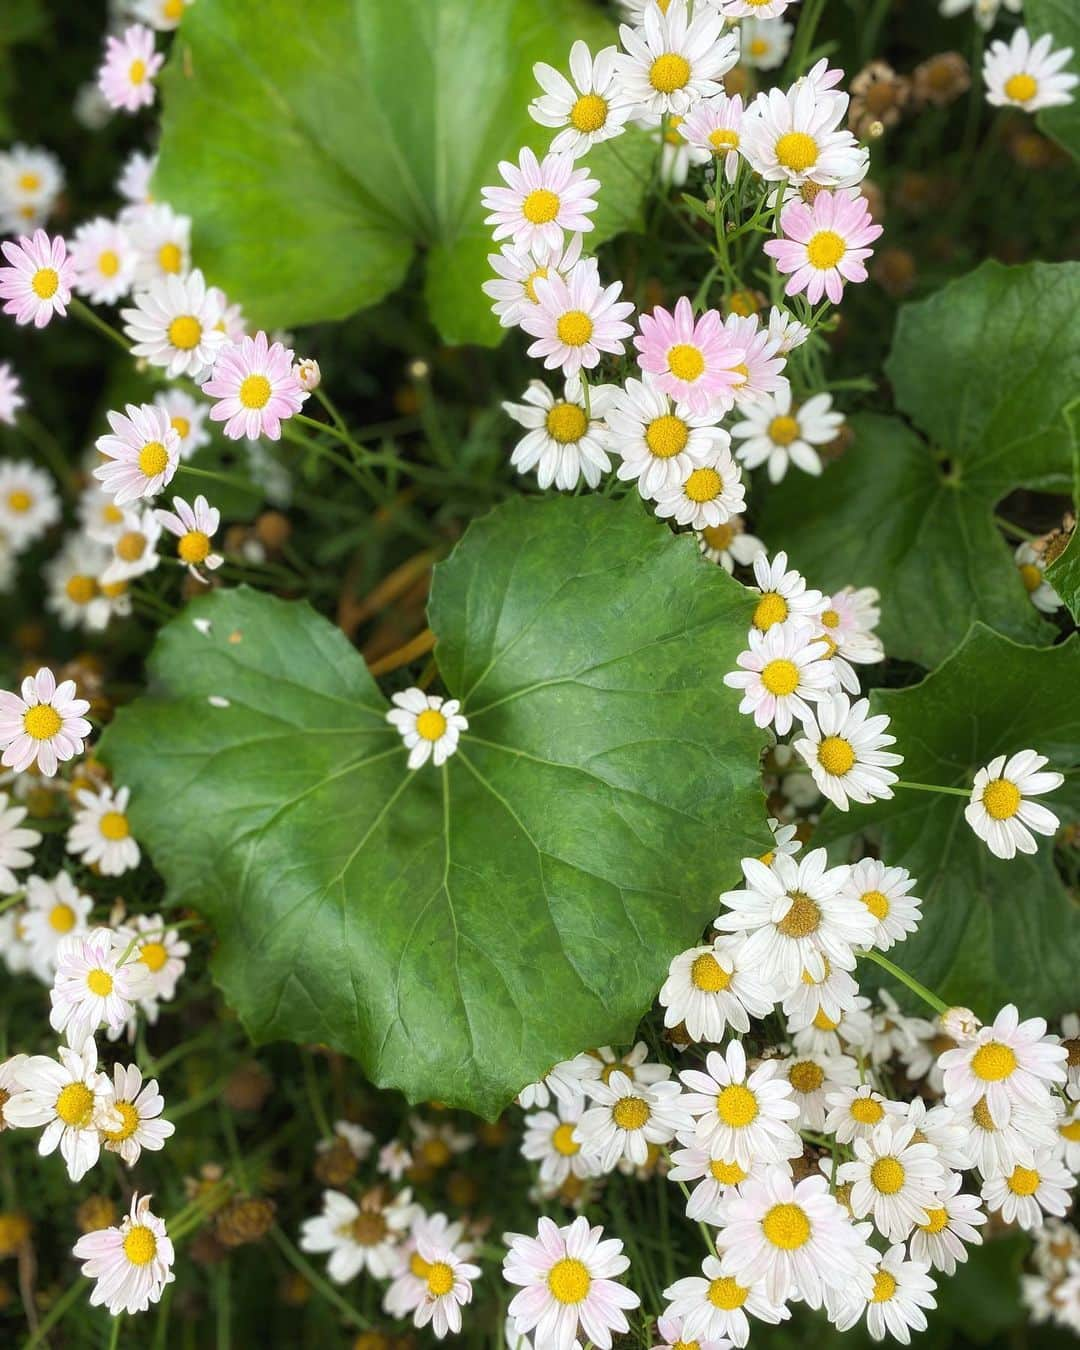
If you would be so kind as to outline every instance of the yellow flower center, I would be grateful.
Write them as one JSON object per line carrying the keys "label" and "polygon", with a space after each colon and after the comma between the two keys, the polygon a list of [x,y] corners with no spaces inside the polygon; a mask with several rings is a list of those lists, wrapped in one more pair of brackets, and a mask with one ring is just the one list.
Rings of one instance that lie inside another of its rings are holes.
{"label": "yellow flower center", "polygon": [[115,582],[102,584],[101,589],[103,595],[107,598],[114,599],[126,592],[128,584],[126,581],[117,581]]}
{"label": "yellow flower center", "polygon": [[861,901],[874,917],[880,921],[886,918],[890,910],[890,905],[886,896],[880,890],[870,890],[860,896]]}
{"label": "yellow flower center", "polygon": [[546,420],[546,428],[549,435],[559,444],[567,444],[579,442],[586,433],[588,423],[585,412],[578,404],[567,402],[558,402],[548,412]]}
{"label": "yellow flower center", "polygon": [[649,422],[645,432],[645,441],[650,452],[657,458],[668,459],[682,452],[688,442],[689,428],[682,419],[672,414],[665,414]]}
{"label": "yellow flower center", "polygon": [[783,134],[778,140],[775,147],[776,157],[780,164],[796,173],[805,172],[816,163],[819,151],[818,146],[813,137],[806,133],[793,131]]}
{"label": "yellow flower center", "polygon": [[580,1145],[574,1136],[574,1125],[569,1122],[563,1122],[556,1128],[551,1137],[552,1145],[557,1153],[565,1157],[575,1156],[580,1150]]}
{"label": "yellow flower center", "polygon": [[84,1083],[76,1082],[65,1086],[58,1095],[55,1107],[56,1115],[65,1125],[75,1128],[84,1128],[89,1125],[92,1114],[94,1102],[93,1094]]}
{"label": "yellow flower center", "polygon": [[118,1143],[126,1140],[134,1134],[140,1123],[138,1111],[130,1102],[122,1101],[115,1101],[112,1106],[121,1119],[121,1126],[115,1130],[102,1130],[104,1137],[110,1142]]}
{"label": "yellow flower center", "polygon": [[115,550],[117,555],[121,560],[129,563],[138,561],[145,551],[147,541],[145,536],[139,531],[127,531],[116,541]]}
{"label": "yellow flower center", "polygon": [[735,525],[706,525],[701,532],[701,537],[710,548],[714,548],[720,553],[725,553],[731,545],[731,541],[735,538]]}
{"label": "yellow flower center", "polygon": [[752,1123],[759,1113],[758,1103],[753,1092],[742,1084],[732,1084],[723,1088],[716,1098],[716,1109],[721,1120],[731,1128],[744,1128]]}
{"label": "yellow flower center", "polygon": [[1034,1195],[1040,1184],[1041,1179],[1039,1173],[1032,1169],[1017,1165],[1010,1175],[1007,1182],[1009,1190],[1019,1196],[1025,1197]]}
{"label": "yellow flower center", "polygon": [[523,281],[523,288],[530,301],[534,304],[538,304],[539,300],[535,288],[535,282],[539,279],[546,279],[548,275],[548,268],[545,266],[539,266]]}
{"label": "yellow flower center", "polygon": [[878,1101],[869,1097],[858,1097],[853,1100],[849,1109],[851,1117],[860,1124],[873,1125],[881,1121],[885,1114],[884,1109]]}
{"label": "yellow flower center", "polygon": [[38,704],[29,708],[23,716],[24,731],[36,740],[42,741],[50,739],[60,731],[62,724],[62,718],[50,704]]}
{"label": "yellow flower center", "polygon": [[669,94],[683,88],[690,81],[691,69],[689,62],[681,54],[668,52],[655,59],[650,68],[649,80],[653,88],[662,94]]}
{"label": "yellow flower center", "polygon": [[897,1282],[894,1276],[885,1270],[878,1270],[875,1274],[873,1291],[870,1302],[883,1302],[891,1300],[897,1288]]}
{"label": "yellow flower center", "polygon": [[823,1010],[819,1009],[814,1018],[812,1025],[819,1030],[828,1032],[832,1032],[837,1029],[839,1022],[832,1019],[825,1014]]}
{"label": "yellow flower center", "polygon": [[136,59],[129,65],[129,76],[130,82],[134,85],[138,85],[142,83],[146,76],[146,65],[144,61],[140,59]]}
{"label": "yellow flower center", "polygon": [[31,286],[35,294],[41,299],[46,300],[54,296],[59,286],[59,274],[53,267],[42,267],[35,271],[31,281]]}
{"label": "yellow flower center", "polygon": [[568,346],[577,347],[586,344],[591,338],[593,331],[593,323],[589,316],[580,310],[572,310],[560,315],[556,325],[556,329],[559,340]]}
{"label": "yellow flower center", "polygon": [[705,360],[699,348],[688,344],[676,344],[670,348],[667,354],[669,369],[678,379],[691,382],[699,378],[705,370]]}
{"label": "yellow flower center", "polygon": [[759,37],[751,40],[749,47],[750,55],[759,58],[767,53],[769,48],[767,42],[763,39]]}
{"label": "yellow flower center", "polygon": [[932,1235],[939,1233],[947,1226],[949,1219],[947,1210],[943,1208],[927,1208],[927,1223],[917,1225],[922,1231]]}
{"label": "yellow flower center", "polygon": [[717,128],[709,134],[708,139],[716,153],[721,154],[737,148],[740,142],[738,133],[733,130],[725,128]]}
{"label": "yellow flower center", "polygon": [[856,760],[854,749],[848,740],[839,736],[826,736],[818,746],[819,765],[828,773],[835,776],[843,776],[851,770]]}
{"label": "yellow flower center", "polygon": [[101,516],[104,523],[112,525],[121,523],[123,519],[123,512],[114,504],[110,503],[102,507]]}
{"label": "yellow flower center", "polygon": [[972,1109],[972,1116],[975,1124],[985,1132],[994,1132],[997,1128],[989,1110],[986,1097],[982,1096],[975,1104]]}
{"label": "yellow flower center", "polygon": [[171,321],[167,331],[168,340],[176,348],[180,350],[192,350],[198,345],[202,337],[203,330],[200,322],[194,315],[184,314],[178,316]]}
{"label": "yellow flower center", "polygon": [[446,731],[447,723],[445,716],[435,708],[428,708],[418,715],[416,721],[416,731],[423,739],[433,742],[438,741]]}
{"label": "yellow flower center", "polygon": [[560,199],[557,194],[546,188],[533,189],[526,197],[522,206],[522,212],[528,222],[539,225],[547,223],[555,219],[560,209]]}
{"label": "yellow flower center", "polygon": [[739,1308],[744,1304],[749,1293],[749,1289],[739,1285],[732,1277],[723,1277],[711,1280],[707,1295],[709,1302],[715,1307],[722,1310],[729,1311]]}
{"label": "yellow flower center", "polygon": [[1030,594],[1037,590],[1042,583],[1042,573],[1037,565],[1030,563],[1024,563],[1019,568],[1019,574],[1026,591]]}
{"label": "yellow flower center", "polygon": [[817,231],[807,243],[807,255],[809,263],[815,268],[825,270],[832,268],[842,259],[846,251],[846,245],[842,237],[833,230]]}
{"label": "yellow flower center", "polygon": [[181,18],[185,5],[185,0],[165,0],[162,13],[166,21],[175,22]]}
{"label": "yellow flower center", "polygon": [[773,1206],[761,1221],[762,1230],[767,1240],[775,1246],[783,1250],[796,1250],[806,1244],[811,1235],[811,1224],[803,1209],[798,1205],[791,1203],[784,1203]]}
{"label": "yellow flower center", "polygon": [[183,262],[183,252],[180,246],[173,242],[165,242],[158,250],[158,263],[162,271],[169,274],[178,274],[181,270]]}
{"label": "yellow flower center", "polygon": [[889,1156],[878,1159],[873,1164],[870,1171],[870,1178],[872,1186],[880,1193],[886,1195],[894,1195],[902,1189],[905,1179],[905,1168],[893,1157]]}
{"label": "yellow flower center", "polygon": [[258,410],[265,407],[271,398],[272,388],[269,380],[263,374],[250,374],[241,383],[238,396],[241,403],[245,408]]}
{"label": "yellow flower center", "polygon": [[787,415],[779,415],[771,420],[768,427],[767,434],[774,444],[784,447],[790,445],[799,435],[799,423],[794,417]]}
{"label": "yellow flower center", "polygon": [[377,1245],[387,1236],[388,1226],[384,1216],[380,1212],[368,1211],[362,1211],[353,1221],[350,1228],[351,1234],[358,1245],[369,1247]]}
{"label": "yellow flower center", "polygon": [[649,1106],[642,1098],[635,1096],[626,1096],[617,1101],[612,1110],[612,1116],[616,1124],[623,1130],[632,1131],[642,1129],[648,1121],[651,1114]]}
{"label": "yellow flower center", "polygon": [[799,670],[795,663],[787,659],[779,658],[771,661],[764,667],[761,675],[762,683],[768,692],[778,697],[792,694],[799,684]]}
{"label": "yellow flower center", "polygon": [[808,1060],[799,1062],[792,1066],[789,1075],[789,1080],[793,1088],[798,1092],[805,1094],[812,1093],[820,1089],[825,1079],[825,1073],[818,1064],[813,1061]]}
{"label": "yellow flower center", "polygon": [[177,433],[181,440],[186,440],[190,433],[191,429],[191,424],[189,419],[178,415],[171,418],[171,426]]}
{"label": "yellow flower center", "polygon": [[20,190],[29,193],[35,192],[41,187],[41,180],[39,175],[32,171],[25,171],[18,177],[17,184]]}
{"label": "yellow flower center", "polygon": [[1080,1143],[1080,1118],[1059,1126],[1059,1132],[1064,1139],[1071,1143]]}
{"label": "yellow flower center", "polygon": [[1013,1050],[1008,1046],[1000,1042],[990,1041],[979,1047],[973,1056],[971,1062],[971,1070],[979,1079],[989,1082],[996,1082],[1007,1078],[1017,1068],[1017,1059]]}
{"label": "yellow flower center", "polygon": [[713,954],[707,952],[701,954],[693,961],[690,972],[693,985],[700,990],[711,993],[725,990],[730,986],[731,976],[720,965]]}
{"label": "yellow flower center", "polygon": [[107,997],[112,993],[114,984],[113,978],[110,973],[100,968],[94,968],[89,971],[86,977],[86,983],[91,993],[98,997]]}
{"label": "yellow flower center", "polygon": [[573,105],[570,114],[570,121],[574,128],[583,133],[592,133],[602,128],[607,120],[608,105],[605,99],[595,93],[589,93],[580,96]]}
{"label": "yellow flower center", "polygon": [[178,540],[177,549],[179,557],[187,564],[194,565],[201,563],[206,559],[210,551],[210,538],[204,531],[193,530],[186,533]]}
{"label": "yellow flower center", "polygon": [[775,624],[784,621],[788,617],[789,611],[786,601],[778,592],[770,591],[762,594],[756,606],[752,620],[752,625],[760,631],[766,631]]}
{"label": "yellow flower center", "polygon": [[114,277],[119,270],[120,261],[118,256],[114,250],[105,250],[100,255],[98,261],[98,268],[101,274],[106,277]]}
{"label": "yellow flower center", "polygon": [[62,934],[70,932],[76,924],[76,915],[71,907],[61,902],[52,907],[48,915],[50,927],[55,931]]}
{"label": "yellow flower center", "polygon": [[22,513],[28,511],[33,504],[33,497],[28,491],[17,489],[10,492],[7,499],[8,506],[13,512]]}
{"label": "yellow flower center", "polygon": [[426,1280],[430,1265],[417,1251],[411,1255],[409,1264],[411,1273],[419,1279]]}
{"label": "yellow flower center", "polygon": [[1028,73],[1020,72],[1009,77],[1004,86],[1004,92],[1008,98],[1019,103],[1024,103],[1034,97],[1038,90],[1038,82]]}
{"label": "yellow flower center", "polygon": [[124,1253],[131,1264],[140,1267],[149,1264],[155,1257],[157,1250],[157,1240],[149,1228],[143,1225],[136,1225],[131,1228],[126,1235],[123,1242]]}
{"label": "yellow flower center", "polygon": [[153,478],[163,473],[168,465],[168,454],[162,442],[152,441],[145,444],[139,452],[137,459],[138,469],[148,478]]}
{"label": "yellow flower center", "polygon": [[139,959],[147,968],[155,974],[164,966],[170,955],[163,942],[144,942],[139,949]]}
{"label": "yellow flower center", "polygon": [[69,599],[74,603],[80,605],[88,604],[98,592],[98,584],[94,577],[84,574],[74,574],[66,580],[65,591]]}
{"label": "yellow flower center", "polygon": [[713,467],[701,467],[692,471],[684,485],[684,493],[689,500],[698,503],[702,503],[715,500],[723,492],[723,482],[719,473]]}
{"label": "yellow flower center", "polygon": [[550,1291],[556,1300],[565,1305],[573,1305],[581,1303],[588,1295],[592,1281],[586,1266],[578,1259],[566,1257],[555,1263],[549,1271],[547,1283]]}
{"label": "yellow flower center", "polygon": [[1008,819],[1015,815],[1021,803],[1021,793],[1013,782],[1004,778],[998,778],[988,783],[983,791],[982,804],[990,816],[996,820]]}
{"label": "yellow flower center", "polygon": [[427,1283],[429,1292],[432,1297],[440,1297],[450,1293],[454,1284],[454,1276],[452,1268],[444,1262],[433,1262],[427,1274]]}
{"label": "yellow flower center", "polygon": [[737,1163],[720,1160],[712,1160],[709,1165],[710,1174],[717,1182],[727,1185],[737,1185],[746,1179],[749,1174]]}
{"label": "yellow flower center", "polygon": [[820,926],[822,919],[821,911],[816,902],[802,892],[789,892],[789,897],[792,901],[791,907],[785,915],[776,925],[777,931],[788,938],[799,939],[812,935]]}
{"label": "yellow flower center", "polygon": [[115,811],[106,811],[101,817],[99,821],[100,832],[105,839],[112,841],[117,841],[127,838],[129,834],[129,827],[127,819],[123,813]]}

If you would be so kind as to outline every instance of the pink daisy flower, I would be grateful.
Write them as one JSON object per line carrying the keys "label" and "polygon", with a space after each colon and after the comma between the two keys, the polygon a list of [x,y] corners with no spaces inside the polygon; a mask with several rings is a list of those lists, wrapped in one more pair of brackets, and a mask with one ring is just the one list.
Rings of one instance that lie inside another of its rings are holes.
{"label": "pink daisy flower", "polygon": [[277,342],[270,343],[265,332],[260,331],[254,338],[245,337],[239,342],[225,348],[215,362],[210,379],[203,386],[203,392],[219,400],[210,410],[210,420],[225,422],[224,433],[231,439],[255,439],[264,435],[273,440],[280,439],[282,421],[298,413],[307,397],[293,367],[294,352]]}
{"label": "pink daisy flower", "polygon": [[0,744],[3,748],[1,764],[22,773],[36,762],[41,773],[49,778],[55,775],[58,763],[67,761],[83,751],[85,739],[91,734],[91,724],[83,717],[90,707],[88,701],[75,698],[76,686],[70,679],[57,685],[52,671],[43,667],[33,676],[27,676],[21,684],[21,696],[8,691],[0,691]]}
{"label": "pink daisy flower", "polygon": [[532,150],[525,146],[520,152],[518,165],[505,161],[500,162],[499,169],[507,187],[484,187],[482,194],[483,205],[491,212],[484,222],[494,227],[493,238],[497,241],[510,236],[520,249],[562,250],[564,231],[571,233],[590,230],[594,227],[588,216],[598,206],[595,195],[601,185],[583,168],[575,168],[572,155],[549,154],[540,162]]}
{"label": "pink daisy flower", "polygon": [[225,558],[211,550],[211,541],[220,524],[220,511],[210,506],[205,496],[199,494],[191,505],[179,496],[172,499],[175,512],[159,509],[154,513],[159,523],[177,538],[177,553],[181,561],[186,564],[190,573],[199,580],[205,580],[197,569],[201,566],[213,571],[221,566]]}
{"label": "pink daisy flower", "polygon": [[816,304],[824,293],[834,305],[841,301],[845,281],[862,282],[868,277],[864,262],[873,252],[868,246],[882,234],[882,227],[874,223],[862,197],[824,191],[817,194],[811,206],[797,200],[788,203],[781,215],[781,228],[786,238],[767,241],[763,250],[775,260],[778,270],[784,274],[791,274],[784,292],[790,296],[805,290],[810,304]]}
{"label": "pink daisy flower", "polygon": [[151,1196],[139,1197],[137,1191],[132,1198],[130,1212],[118,1226],[93,1231],[79,1238],[72,1252],[82,1263],[82,1277],[96,1281],[89,1297],[92,1306],[105,1305],[114,1317],[123,1312],[133,1314],[146,1311],[150,1304],[158,1302],[166,1285],[173,1281],[174,1250],[163,1221],[149,1210]]}
{"label": "pink daisy flower", "polygon": [[24,325],[32,321],[39,329],[48,324],[55,313],[64,318],[75,275],[74,265],[68,255],[64,239],[59,235],[51,240],[44,230],[38,229],[31,238],[24,236],[15,243],[6,240],[0,247],[11,266],[0,268],[0,297],[5,299],[4,312],[14,315],[16,324]]}
{"label": "pink daisy flower", "polygon": [[163,64],[164,56],[155,50],[155,36],[153,30],[142,24],[133,24],[127,28],[121,37],[107,36],[104,60],[98,74],[98,86],[110,108],[132,113],[153,103],[155,96],[154,78]]}
{"label": "pink daisy flower", "polygon": [[583,368],[590,369],[599,364],[601,353],[622,354],[625,340],[634,331],[624,319],[634,311],[632,302],[618,300],[623,285],[618,281],[603,287],[594,263],[586,261],[577,264],[566,278],[554,271],[533,283],[538,303],[520,317],[521,328],[537,339],[528,349],[529,356],[543,357],[546,369],[560,368],[567,377],[575,375]]}
{"label": "pink daisy flower", "polygon": [[689,144],[707,151],[716,158],[728,183],[734,183],[737,174],[740,154],[740,130],[743,113],[743,102],[740,95],[719,94],[696,105],[687,115],[679,127],[679,133]]}
{"label": "pink daisy flower", "polygon": [[113,434],[98,438],[96,448],[107,461],[94,469],[93,476],[101,482],[104,490],[113,496],[116,506],[122,506],[141,497],[154,497],[170,482],[176,471],[180,456],[180,438],[168,414],[163,408],[151,404],[129,405],[125,409],[126,415],[110,410],[106,415]]}
{"label": "pink daisy flower", "polygon": [[774,392],[787,386],[788,382],[782,372],[786,364],[786,358],[780,354],[781,337],[761,325],[756,315],[742,317],[733,313],[725,320],[724,329],[743,350],[742,362],[735,368],[741,378],[733,391],[736,404],[755,402],[763,395]]}
{"label": "pink daisy flower", "polygon": [[639,322],[641,332],[634,340],[641,369],[654,376],[654,385],[698,415],[710,410],[727,411],[734,403],[733,389],[746,378],[738,368],[743,359],[744,348],[726,331],[717,310],[708,310],[695,321],[689,298],[680,297],[673,314],[658,306],[651,315],[642,315]]}

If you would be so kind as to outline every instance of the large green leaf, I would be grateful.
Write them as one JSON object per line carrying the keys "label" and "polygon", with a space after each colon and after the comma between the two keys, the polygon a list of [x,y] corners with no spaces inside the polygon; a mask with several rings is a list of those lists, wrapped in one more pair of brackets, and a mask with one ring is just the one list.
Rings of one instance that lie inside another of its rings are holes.
{"label": "large green leaf", "polygon": [[[964,797],[899,789],[894,800],[842,813],[829,810],[814,838],[840,859],[848,858],[860,833],[871,837],[885,863],[906,867],[917,878],[924,916],[919,929],[892,954],[897,962],[949,1001],[974,1008],[985,1020],[1006,1002],[1016,1001],[1033,1014],[1051,1016],[1076,1004],[1076,973],[1080,963],[1080,909],[1066,892],[1053,863],[1051,841],[1042,839],[1037,854],[1005,861],[995,858],[964,821]],[[1080,636],[1049,649],[1020,646],[977,624],[954,654],[917,686],[871,694],[873,711],[888,713],[904,763],[900,772],[906,781],[968,788],[978,768],[996,756],[1031,747],[1048,756],[1053,768],[1066,773],[1080,764]],[[879,973],[866,966],[862,980]]]}
{"label": "large green leaf", "polygon": [[[446,340],[495,343],[502,334],[479,287],[489,273],[480,188],[498,180],[497,164],[527,144],[542,152],[553,134],[530,120],[526,106],[537,91],[531,68],[540,59],[565,68],[572,39],[580,36],[596,47],[616,40],[613,26],[584,0],[402,0],[390,5],[362,0],[324,0],[299,10],[293,0],[232,0],[195,5],[186,16],[164,79],[163,140],[155,192],[194,217],[196,255],[209,277],[241,301],[254,321],[267,327],[341,318],[380,299],[401,284],[417,246],[427,251],[427,287],[433,316]],[[647,176],[644,157],[654,152],[642,133],[633,133],[589,156],[588,166],[604,184],[593,242],[632,222]]]}
{"label": "large green leaf", "polygon": [[[1063,551],[1046,569],[1047,579],[1064,601],[1076,621],[1080,622],[1080,539],[1075,527]],[[1080,400],[1065,411],[1066,434],[1071,438],[1074,482],[1073,497],[1073,514],[1080,512]]]}
{"label": "large green leaf", "polygon": [[[1080,9],[1075,0],[1024,0],[1025,21],[1034,39],[1048,32],[1053,36],[1054,49],[1072,47],[1073,55],[1065,69],[1080,76]],[[1037,116],[1040,127],[1072,153],[1076,158],[1080,160],[1080,102],[1077,98],[1078,88],[1074,87],[1072,101],[1067,105],[1041,110]]]}
{"label": "large green leaf", "polygon": [[847,583],[877,586],[883,597],[882,635],[888,654],[932,667],[942,661],[971,621],[978,620],[1020,641],[1051,641],[1056,631],[1031,605],[992,517],[995,504],[1015,487],[1069,491],[1072,473],[1070,448],[1061,428],[1064,407],[1080,385],[1080,329],[1074,320],[1080,301],[1080,264],[1032,264],[1010,268],[990,261],[926,300],[902,307],[887,367],[898,407],[930,439],[924,440],[899,422],[881,417],[855,418],[856,443],[816,481],[794,473],[768,496],[760,523],[763,537],[781,543],[814,584],[832,589]]}
{"label": "large green leaf", "polygon": [[408,772],[399,736],[384,722],[385,701],[345,636],[309,608],[243,590],[213,593],[164,629],[152,659],[153,693],[121,713],[102,741],[102,752],[132,791],[132,825],[168,882],[172,899],[204,909],[219,935],[216,977],[254,1037],[322,1041],[356,1056],[376,1083],[491,1113],[559,1059],[593,1044],[628,1039],[659,986],[671,956],[697,938],[746,852],[760,853],[767,839],[757,763],[765,736],[737,712],[737,697],[721,683],[744,643],[752,602],[741,587],[644,514],[638,500],[513,501],[473,525],[451,558],[437,569],[430,614],[444,683],[463,703],[471,727],[447,767]]}

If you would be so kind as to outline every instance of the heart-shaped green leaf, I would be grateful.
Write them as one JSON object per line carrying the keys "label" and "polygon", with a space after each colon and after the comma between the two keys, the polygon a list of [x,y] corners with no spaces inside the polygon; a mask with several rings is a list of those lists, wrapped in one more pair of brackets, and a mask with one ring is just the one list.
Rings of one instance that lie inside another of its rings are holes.
{"label": "heart-shaped green leaf", "polygon": [[672,956],[698,938],[745,854],[768,846],[757,761],[765,739],[722,683],[744,643],[753,603],[743,588],[644,513],[635,496],[619,506],[604,498],[514,501],[476,523],[437,574],[430,609],[443,679],[470,719],[458,752],[443,769],[406,770],[406,750],[384,719],[387,705],[360,658],[341,633],[308,607],[243,590],[215,592],[163,630],[152,660],[154,692],[121,712],[101,743],[118,781],[131,786],[133,827],[169,883],[171,898],[203,909],[219,935],[216,977],[254,1037],[322,1041],[356,1056],[376,1083],[492,1113],[557,1060],[593,1044],[627,1039],[657,990]]}
{"label": "heart-shaped green leaf", "polygon": [[[553,133],[529,119],[527,104],[538,91],[531,68],[539,59],[565,69],[572,40],[582,37],[596,49],[616,41],[615,28],[586,0],[400,0],[325,0],[299,8],[293,0],[234,0],[194,5],[186,15],[165,75],[162,147],[155,192],[194,218],[196,255],[208,276],[242,303],[253,321],[267,328],[344,317],[379,300],[402,283],[417,247],[427,252],[427,293],[433,318],[446,341],[496,343],[503,334],[481,290],[492,245],[479,195],[484,184],[499,182],[497,164],[528,144],[542,154]],[[589,247],[634,221],[655,148],[644,133],[634,131],[590,153],[587,167],[603,184]]]}

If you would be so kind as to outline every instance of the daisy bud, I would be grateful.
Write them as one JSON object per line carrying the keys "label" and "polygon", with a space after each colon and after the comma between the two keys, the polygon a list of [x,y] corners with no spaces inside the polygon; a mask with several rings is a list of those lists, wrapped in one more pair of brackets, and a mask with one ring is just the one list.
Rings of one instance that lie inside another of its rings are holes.
{"label": "daisy bud", "polygon": [[951,1007],[942,1014],[940,1021],[943,1033],[958,1042],[973,1038],[981,1027],[982,1023],[970,1009],[962,1007]]}
{"label": "daisy bud", "polygon": [[321,372],[318,362],[313,358],[303,358],[294,365],[294,372],[303,390],[310,393],[317,389],[321,383]]}

